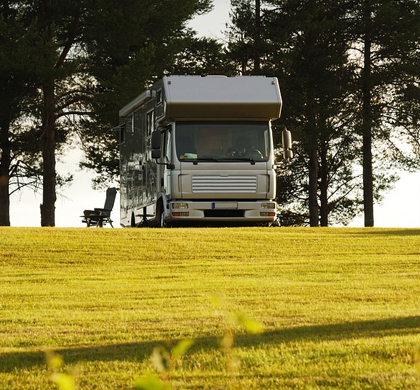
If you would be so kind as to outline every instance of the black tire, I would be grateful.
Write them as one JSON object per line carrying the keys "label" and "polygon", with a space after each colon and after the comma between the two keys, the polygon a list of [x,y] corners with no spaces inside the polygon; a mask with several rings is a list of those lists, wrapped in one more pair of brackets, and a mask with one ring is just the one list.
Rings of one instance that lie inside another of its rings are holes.
{"label": "black tire", "polygon": [[162,207],[159,214],[159,226],[160,228],[164,228],[167,227],[166,220],[165,222],[164,215],[164,211],[163,207]]}
{"label": "black tire", "polygon": [[157,224],[156,224],[158,228],[162,228],[167,227],[166,222],[164,219],[164,210],[163,201],[160,199],[157,205],[156,213],[157,219]]}
{"label": "black tire", "polygon": [[130,226],[133,228],[137,227],[135,220],[135,217],[134,213],[132,213]]}

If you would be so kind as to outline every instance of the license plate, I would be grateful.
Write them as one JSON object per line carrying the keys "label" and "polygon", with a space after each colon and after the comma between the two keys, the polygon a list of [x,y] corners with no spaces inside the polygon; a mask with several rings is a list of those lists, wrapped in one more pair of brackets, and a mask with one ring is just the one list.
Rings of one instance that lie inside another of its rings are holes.
{"label": "license plate", "polygon": [[238,204],[234,202],[213,202],[212,205],[212,209],[236,209],[238,208]]}

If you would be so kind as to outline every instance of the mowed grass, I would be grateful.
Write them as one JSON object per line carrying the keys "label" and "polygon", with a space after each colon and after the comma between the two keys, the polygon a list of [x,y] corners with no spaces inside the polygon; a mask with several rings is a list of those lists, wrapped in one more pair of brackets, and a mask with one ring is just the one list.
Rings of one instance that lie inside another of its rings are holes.
{"label": "mowed grass", "polygon": [[[78,389],[133,389],[136,379],[156,369],[150,357],[155,347],[161,345],[168,348],[183,339],[194,339],[194,344],[182,357],[173,362],[172,370],[161,377],[177,389],[420,389],[418,358],[420,347],[420,229],[288,229],[284,228],[156,229],[106,229],[0,228],[0,389],[54,389],[46,363],[46,351],[54,351],[63,357],[66,369],[76,380]],[[232,313],[241,313],[263,325],[263,333],[248,334],[242,326],[229,321]],[[220,340],[229,333],[234,335],[234,347],[222,349]]]}

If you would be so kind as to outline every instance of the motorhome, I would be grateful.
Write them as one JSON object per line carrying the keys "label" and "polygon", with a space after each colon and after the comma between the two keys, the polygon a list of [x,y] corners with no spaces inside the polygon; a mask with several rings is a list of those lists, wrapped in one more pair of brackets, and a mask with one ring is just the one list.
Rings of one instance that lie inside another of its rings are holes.
{"label": "motorhome", "polygon": [[[272,224],[277,218],[276,195],[276,168],[271,122],[281,116],[282,100],[278,81],[275,77],[255,76],[239,76],[235,77],[217,76],[167,76],[157,82],[120,110],[120,207],[121,225],[125,227],[150,226],[167,226],[179,224]],[[284,150],[287,158],[291,153],[290,133],[286,131]]]}

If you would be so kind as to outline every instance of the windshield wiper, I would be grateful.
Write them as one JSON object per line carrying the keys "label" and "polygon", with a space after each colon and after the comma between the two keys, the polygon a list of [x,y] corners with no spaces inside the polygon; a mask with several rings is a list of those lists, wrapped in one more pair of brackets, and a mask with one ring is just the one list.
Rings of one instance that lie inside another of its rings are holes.
{"label": "windshield wiper", "polygon": [[252,164],[250,165],[255,165],[255,161],[253,158],[249,157],[231,157],[229,158],[218,158],[217,161],[224,162],[249,162]]}
{"label": "windshield wiper", "polygon": [[224,158],[218,158],[214,157],[212,158],[201,158],[186,160],[193,162],[195,166],[196,165],[200,162],[249,162],[252,164],[250,165],[255,165],[255,160],[252,158],[248,157],[244,157]]}
{"label": "windshield wiper", "polygon": [[199,161],[200,162],[215,162],[219,161],[215,158],[210,157],[208,158],[197,158],[185,160],[181,161],[184,162],[191,162],[195,165],[197,165]]}

